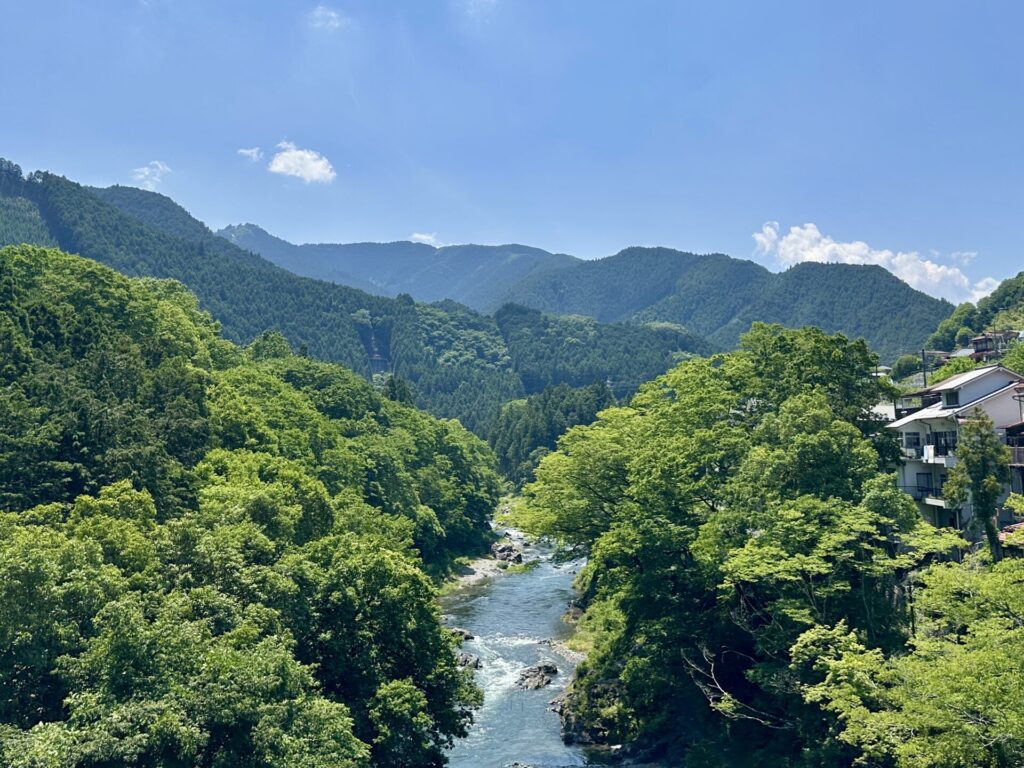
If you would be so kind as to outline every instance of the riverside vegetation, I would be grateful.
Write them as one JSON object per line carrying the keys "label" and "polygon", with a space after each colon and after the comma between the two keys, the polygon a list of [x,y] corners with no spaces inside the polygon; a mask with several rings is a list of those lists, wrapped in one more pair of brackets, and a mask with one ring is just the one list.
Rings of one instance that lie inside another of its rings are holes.
{"label": "riverside vegetation", "polygon": [[89,260],[34,246],[0,249],[0,522],[0,764],[14,768],[62,766],[442,766],[444,748],[463,733],[480,696],[469,674],[455,663],[455,639],[440,626],[433,582],[455,556],[483,550],[500,485],[488,447],[454,421],[442,421],[381,396],[365,380],[338,366],[295,355],[279,333],[264,334],[245,349],[224,340],[192,295],[175,282],[125,278]]}
{"label": "riverside vegetation", "polygon": [[[1024,619],[1024,559],[998,559],[999,547],[950,562],[964,544],[954,532],[931,528],[886,472],[894,454],[870,410],[888,385],[870,375],[876,361],[864,344],[817,331],[755,325],[734,353],[685,363],[644,387],[628,406],[606,409],[592,425],[573,428],[559,440],[558,450],[542,459],[518,515],[520,526],[556,539],[567,553],[590,557],[578,580],[585,612],[579,626],[588,651],[567,703],[567,729],[575,739],[600,743],[634,743],[650,754],[684,766],[986,766],[1006,768],[1024,763]],[[950,483],[983,490],[997,481],[1006,448],[971,439],[973,459]],[[974,432],[991,436],[991,424],[980,424]]]}
{"label": "riverside vegetation", "polygon": [[[957,534],[928,527],[887,473],[899,455],[871,408],[890,392],[866,343],[817,330],[755,324],[733,352],[697,358],[715,347],[673,324],[609,325],[508,304],[489,318],[453,303],[417,304],[409,296],[387,299],[289,274],[217,237],[164,197],[125,189],[97,190],[0,162],[0,239],[39,243],[0,249],[0,762],[13,768],[441,766],[451,742],[465,734],[481,694],[456,658],[457,639],[440,626],[435,589],[457,559],[487,551],[490,518],[504,486],[492,448],[446,414],[489,436],[507,480],[525,485],[515,516],[520,525],[590,560],[578,579],[582,608],[578,642],[589,651],[562,711],[572,738],[597,743],[628,743],[671,764],[690,766],[892,766],[896,768],[1008,768],[1024,763],[1024,560],[1005,557],[990,525],[985,549],[969,556]],[[988,499],[1005,472],[1005,451],[979,421],[964,426],[962,463],[950,473],[950,498]],[[1022,302],[1018,276],[976,306],[962,305],[938,330],[950,339],[1015,319]],[[402,375],[372,379],[374,356],[388,357]],[[72,248],[136,277],[48,246]]]}
{"label": "riverside vegetation", "polygon": [[[456,659],[457,640],[440,626],[434,584],[456,557],[483,551],[501,485],[490,448],[454,421],[440,421],[411,407],[403,384],[393,379],[380,391],[349,370],[296,353],[278,332],[263,333],[245,348],[225,340],[194,297],[177,282],[126,278],[94,262],[39,246],[0,249],[0,609],[0,758],[13,768],[145,766],[441,766],[446,747],[465,733],[481,694]],[[579,639],[589,651],[563,709],[568,733],[583,742],[632,743],[669,763],[690,766],[1016,766],[1024,759],[1022,559],[998,559],[999,548],[945,562],[965,544],[952,532],[930,528],[885,472],[897,455],[870,408],[888,390],[865,343],[817,331],[756,324],[733,353],[688,361],[643,387],[631,403],[606,407],[592,424],[572,427],[542,459],[514,435],[556,429],[609,403],[606,389],[558,390],[506,409],[506,456],[528,480],[518,522],[590,561],[577,580],[584,607]],[[963,492],[986,488],[1006,457],[979,437],[976,462],[950,481]]]}

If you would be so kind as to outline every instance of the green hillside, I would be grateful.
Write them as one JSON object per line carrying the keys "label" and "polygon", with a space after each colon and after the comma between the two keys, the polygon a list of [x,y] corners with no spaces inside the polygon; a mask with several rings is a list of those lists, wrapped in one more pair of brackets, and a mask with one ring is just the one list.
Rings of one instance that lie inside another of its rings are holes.
{"label": "green hillside", "polygon": [[422,301],[451,297],[479,311],[492,312],[508,302],[554,314],[587,316],[604,323],[676,323],[726,349],[735,347],[741,334],[757,321],[777,322],[788,327],[814,326],[854,338],[864,337],[884,361],[890,362],[906,351],[919,349],[937,324],[951,313],[953,305],[915,290],[879,266],[803,263],[777,275],[759,264],[719,254],[698,255],[665,248],[631,247],[607,258],[584,261],[523,246],[452,246],[440,248],[413,242],[316,245],[293,245],[251,224],[229,227],[218,234],[294,272],[387,295],[405,292]]}
{"label": "green hillside", "polygon": [[77,765],[151,765],[440,766],[448,740],[463,733],[480,696],[456,661],[454,639],[441,627],[430,575],[443,574],[454,556],[483,551],[499,489],[492,453],[461,426],[381,397],[365,380],[342,367],[294,355],[280,334],[264,334],[246,349],[226,341],[193,296],[176,282],[126,278],[92,260],[24,244],[0,249],[0,543],[0,763],[6,766]]}
{"label": "green hillside", "polygon": [[960,305],[938,325],[928,341],[929,347],[948,351],[966,344],[972,336],[987,330],[1024,329],[1024,271],[1014,277],[1006,279],[990,294],[979,301],[977,305],[967,302]]}
{"label": "green hillside", "polygon": [[951,313],[953,305],[918,292],[879,266],[803,263],[777,275],[752,262],[734,259],[721,254],[699,255],[662,248],[629,248],[612,257],[582,263],[568,270],[533,276],[510,289],[508,299],[546,312],[582,314],[604,322],[663,321],[678,323],[724,347],[731,348],[754,321],[778,322],[789,327],[814,326],[830,332],[841,332],[852,338],[864,337],[883,360],[892,360],[902,351],[918,349],[940,320]]}
{"label": "green hillside", "polygon": [[[388,372],[409,382],[416,404],[439,416],[459,418],[465,426],[482,434],[506,401],[540,390],[549,383],[590,384],[595,378],[638,383],[635,371],[649,371],[653,376],[668,369],[684,353],[706,353],[713,346],[689,333],[620,326],[600,326],[589,329],[590,350],[578,350],[579,338],[562,333],[562,323],[538,316],[534,344],[510,343],[495,320],[451,302],[440,305],[417,304],[407,295],[389,299],[344,286],[295,275],[221,238],[167,197],[123,186],[95,191],[53,174],[38,171],[25,180],[16,164],[0,164],[0,186],[5,204],[0,209],[0,230],[23,231],[30,242],[60,244],[60,248],[97,260],[127,275],[173,278],[189,287],[218,322],[228,340],[246,344],[267,329],[279,330],[293,346],[321,359],[338,362],[364,376]],[[584,373],[558,364],[561,359],[590,359]],[[46,228],[28,227],[36,210]],[[536,372],[537,389],[518,372]]]}
{"label": "green hillside", "polygon": [[298,274],[361,288],[382,295],[393,296],[405,292],[422,301],[454,300],[479,310],[489,312],[497,309],[506,297],[507,288],[534,274],[567,268],[580,262],[576,258],[516,244],[491,246],[469,244],[439,247],[413,242],[294,245],[271,235],[254,224],[227,227],[217,233],[236,244],[259,254],[278,265]]}

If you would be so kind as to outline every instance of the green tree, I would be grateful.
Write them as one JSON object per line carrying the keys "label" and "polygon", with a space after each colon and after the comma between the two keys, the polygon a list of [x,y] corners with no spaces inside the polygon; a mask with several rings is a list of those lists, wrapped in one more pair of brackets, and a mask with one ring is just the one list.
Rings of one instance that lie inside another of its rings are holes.
{"label": "green tree", "polygon": [[921,359],[919,355],[909,354],[902,355],[893,363],[891,376],[894,381],[899,381],[921,370]]}
{"label": "green tree", "polygon": [[950,470],[947,482],[944,487],[944,496],[955,504],[962,505],[970,501],[975,523],[982,526],[992,558],[997,561],[1003,556],[996,519],[998,512],[997,505],[1005,484],[1009,482],[1009,448],[1001,442],[995,433],[993,422],[987,414],[976,407],[960,424],[957,445],[957,463]]}
{"label": "green tree", "polygon": [[938,369],[928,375],[928,381],[930,385],[936,384],[957,374],[967,372],[975,369],[978,365],[974,360],[969,357],[956,357],[950,359]]}
{"label": "green tree", "polygon": [[907,651],[889,655],[868,646],[844,625],[814,628],[803,635],[793,651],[799,663],[815,666],[819,678],[805,688],[806,699],[839,716],[835,726],[838,738],[863,750],[865,764],[894,765],[903,768],[1010,768],[1024,762],[1024,688],[1017,684],[1024,674],[1019,646],[1024,640],[1024,606],[1018,584],[1024,576],[1024,560],[1008,559],[991,566],[969,558],[963,565],[950,563],[932,567],[923,574],[916,601],[919,624]]}

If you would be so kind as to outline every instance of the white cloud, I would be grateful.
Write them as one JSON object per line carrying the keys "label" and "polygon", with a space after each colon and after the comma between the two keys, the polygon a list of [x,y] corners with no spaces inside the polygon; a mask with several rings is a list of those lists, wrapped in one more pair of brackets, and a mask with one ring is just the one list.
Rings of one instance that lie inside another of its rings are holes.
{"label": "white cloud", "polygon": [[236,153],[256,163],[264,157],[263,151],[258,147],[253,147],[251,148],[239,148]]}
{"label": "white cloud", "polygon": [[[763,225],[760,231],[752,234],[758,253],[773,256],[781,266],[788,267],[804,261],[880,265],[916,289],[957,302],[975,301],[991,292],[999,283],[989,276],[974,283],[959,267],[943,264],[922,256],[916,251],[907,252],[873,248],[863,241],[839,242],[821,233],[814,223],[791,227],[787,233],[781,235],[779,223],[772,221]],[[953,255],[954,260],[966,265],[975,254],[961,250]]]}
{"label": "white cloud", "polygon": [[320,4],[308,14],[308,20],[309,26],[315,29],[328,30],[335,30],[351,25],[351,20],[324,4]]}
{"label": "white cloud", "polygon": [[1000,281],[991,277],[985,277],[973,286],[972,292],[969,301],[976,302],[991,293],[1000,285]]}
{"label": "white cloud", "polygon": [[413,242],[426,244],[436,247],[440,247],[442,244],[437,237],[435,233],[421,233],[415,232],[408,238]]}
{"label": "white cloud", "polygon": [[307,183],[313,182],[324,183],[330,183],[336,176],[336,172],[328,159],[318,152],[312,150],[299,148],[293,143],[289,141],[282,141],[276,146],[280,151],[275,153],[267,167],[270,172],[300,178]]}
{"label": "white cloud", "polygon": [[150,191],[155,191],[162,181],[164,176],[171,172],[171,168],[165,163],[159,160],[153,160],[142,167],[133,169],[132,174],[132,179],[143,188]]}

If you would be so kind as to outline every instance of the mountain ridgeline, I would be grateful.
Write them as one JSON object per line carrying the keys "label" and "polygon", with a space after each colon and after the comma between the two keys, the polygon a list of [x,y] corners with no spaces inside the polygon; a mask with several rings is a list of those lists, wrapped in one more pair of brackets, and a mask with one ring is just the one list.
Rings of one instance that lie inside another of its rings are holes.
{"label": "mountain ridgeline", "polygon": [[661,373],[686,356],[714,351],[713,345],[682,328],[670,326],[607,325],[581,318],[557,318],[512,308],[498,318],[482,315],[452,301],[435,304],[416,303],[407,293],[394,298],[372,295],[358,289],[296,275],[219,237],[166,196],[133,188],[91,189],[50,173],[36,172],[25,178],[17,164],[0,160],[0,244],[25,242],[53,246],[94,259],[127,275],[175,279],[186,285],[219,323],[226,339],[245,344],[268,329],[279,330],[294,348],[324,360],[338,362],[364,376],[389,373],[408,382],[416,404],[439,416],[457,418],[476,433],[484,435],[505,402],[558,385],[582,386],[610,378],[619,396],[629,394],[643,381]]}
{"label": "mountain ridgeline", "polygon": [[718,348],[731,349],[754,321],[776,322],[792,328],[811,325],[853,338],[864,337],[885,362],[904,352],[919,348],[933,328],[953,311],[953,305],[915,290],[879,266],[804,263],[776,275],[757,263],[720,254],[697,255],[666,248],[629,248],[607,258],[585,261],[518,245],[492,246],[465,245],[440,248],[411,242],[334,245],[292,245],[252,225],[227,227],[219,234],[291,271],[388,295],[406,292],[423,301],[450,297],[479,311],[492,312],[508,301],[550,313],[588,316],[602,322],[671,322],[710,339]]}
{"label": "mountain ridgeline", "polygon": [[227,227],[217,233],[243,248],[259,254],[276,264],[294,273],[360,288],[369,292],[389,296],[408,293],[421,301],[454,300],[481,311],[492,312],[503,303],[508,287],[534,275],[575,266],[580,260],[564,254],[553,254],[538,248],[519,245],[486,246],[469,244],[439,247],[413,242],[296,245],[271,235],[256,225],[248,224]]}

